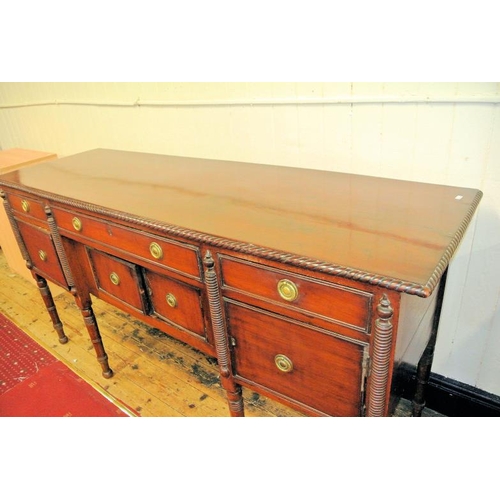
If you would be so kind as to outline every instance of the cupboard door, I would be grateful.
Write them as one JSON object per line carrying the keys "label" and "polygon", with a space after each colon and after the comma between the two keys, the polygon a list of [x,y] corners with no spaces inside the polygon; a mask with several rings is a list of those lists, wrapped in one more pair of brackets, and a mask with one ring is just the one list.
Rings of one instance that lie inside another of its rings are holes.
{"label": "cupboard door", "polygon": [[145,270],[147,287],[150,300],[153,309],[152,313],[167,321],[192,333],[205,337],[205,331],[201,306],[200,294],[200,290],[176,280]]}
{"label": "cupboard door", "polygon": [[17,224],[23,240],[31,260],[33,266],[33,270],[49,280],[67,288],[67,284],[57,253],[51,236],[49,232],[41,228],[33,226],[22,221],[18,220]]}
{"label": "cupboard door", "polygon": [[364,376],[363,362],[366,346],[333,336],[328,333],[253,307],[227,300],[226,311],[229,323],[230,340],[233,347],[233,370],[235,378],[244,383],[260,386],[285,399],[297,402],[321,413],[334,416],[358,416],[362,413]]}
{"label": "cupboard door", "polygon": [[141,312],[146,313],[145,293],[141,277],[138,266],[123,260],[93,249],[87,249],[89,258],[94,275],[97,290],[111,296]]}

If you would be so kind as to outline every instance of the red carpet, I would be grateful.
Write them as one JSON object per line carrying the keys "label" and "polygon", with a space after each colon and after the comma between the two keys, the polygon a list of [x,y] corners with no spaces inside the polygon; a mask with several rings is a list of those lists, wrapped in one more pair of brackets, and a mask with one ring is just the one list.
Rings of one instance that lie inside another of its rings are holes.
{"label": "red carpet", "polygon": [[125,417],[137,414],[120,402],[113,402],[95,389],[37,343],[4,316],[0,314],[0,416],[23,417]]}

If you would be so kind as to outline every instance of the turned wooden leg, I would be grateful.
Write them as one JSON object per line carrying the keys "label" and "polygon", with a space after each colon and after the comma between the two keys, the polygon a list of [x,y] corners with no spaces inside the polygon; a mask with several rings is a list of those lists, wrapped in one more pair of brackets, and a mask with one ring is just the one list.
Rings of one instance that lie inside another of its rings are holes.
{"label": "turned wooden leg", "polygon": [[437,337],[437,335],[441,313],[448,270],[446,269],[440,281],[434,314],[431,334],[427,345],[419,361],[417,368],[417,374],[415,394],[412,403],[412,417],[420,417],[426,405],[425,394],[426,387],[430,376]]}
{"label": "turned wooden leg", "polygon": [[230,416],[233,417],[244,417],[244,407],[241,386],[237,385],[231,377],[227,376],[221,371],[221,383],[226,392]]}
{"label": "turned wooden leg", "polygon": [[426,404],[425,397],[425,391],[430,375],[433,359],[435,347],[435,338],[431,336],[430,340],[419,361],[417,368],[417,376],[416,387],[413,401],[412,402],[412,417],[420,417]]}
{"label": "turned wooden leg", "polygon": [[111,378],[113,376],[113,372],[109,366],[108,361],[108,357],[105,351],[101,336],[99,330],[98,324],[92,308],[90,296],[81,297],[74,291],[75,300],[81,311],[88,332],[97,356],[97,359],[101,366],[102,370],[102,376],[107,379]]}
{"label": "turned wooden leg", "polygon": [[46,308],[49,314],[54,327],[58,335],[59,341],[62,345],[68,342],[68,338],[65,334],[62,322],[61,322],[49,287],[47,281],[42,277],[38,275],[34,275],[38,288],[44,302]]}

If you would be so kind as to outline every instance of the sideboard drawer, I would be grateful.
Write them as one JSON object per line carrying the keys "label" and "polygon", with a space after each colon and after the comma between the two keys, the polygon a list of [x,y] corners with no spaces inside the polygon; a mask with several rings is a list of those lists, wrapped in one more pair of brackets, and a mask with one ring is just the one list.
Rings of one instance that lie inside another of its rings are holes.
{"label": "sideboard drawer", "polygon": [[153,312],[161,318],[166,320],[197,335],[205,337],[205,331],[199,290],[195,288],[172,279],[157,274],[144,269],[148,293],[151,301]]}
{"label": "sideboard drawer", "polygon": [[9,193],[8,198],[10,204],[13,210],[19,214],[34,218],[40,221],[44,221],[46,224],[47,218],[45,212],[44,207],[41,201],[36,199],[20,195]]}
{"label": "sideboard drawer", "polygon": [[98,290],[107,294],[143,313],[146,313],[145,298],[144,289],[138,266],[96,250],[87,248],[87,251]]}
{"label": "sideboard drawer", "polygon": [[372,294],[332,283],[290,273],[251,262],[242,261],[222,255],[221,262],[223,285],[273,302],[294,309],[348,326],[364,333],[368,333],[370,322]]}
{"label": "sideboard drawer", "polygon": [[133,256],[138,257],[162,267],[190,276],[200,278],[200,271],[198,251],[196,247],[176,242],[140,231],[128,228],[112,223],[53,207],[53,213],[59,228],[70,233],[72,238],[87,242],[97,242],[123,251]]}
{"label": "sideboard drawer", "polygon": [[231,302],[226,302],[226,308],[233,351],[233,370],[235,377],[252,382],[277,394],[298,402],[326,414],[336,416],[359,416],[361,412],[362,398],[364,346],[323,333],[317,330],[246,305]]}
{"label": "sideboard drawer", "polygon": [[67,284],[52,238],[49,232],[37,227],[35,227],[23,221],[18,220],[17,225],[31,260],[35,272],[39,271],[42,276],[66,288]]}

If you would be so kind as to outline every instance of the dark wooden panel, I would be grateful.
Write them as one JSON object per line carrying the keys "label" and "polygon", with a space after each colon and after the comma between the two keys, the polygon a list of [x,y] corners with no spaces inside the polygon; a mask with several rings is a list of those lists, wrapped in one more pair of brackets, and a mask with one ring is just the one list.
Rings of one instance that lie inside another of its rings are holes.
{"label": "dark wooden panel", "polygon": [[156,314],[165,319],[200,336],[205,336],[205,331],[199,290],[175,280],[165,277],[149,271],[145,270],[146,284],[153,310]]}
{"label": "dark wooden panel", "polygon": [[[226,303],[230,334],[234,341],[234,372],[236,377],[253,382],[332,416],[360,416],[361,400],[363,347],[319,332],[256,309],[233,303]],[[284,355],[292,361],[293,367],[291,372],[286,373],[277,368],[275,359],[276,355]]]}

